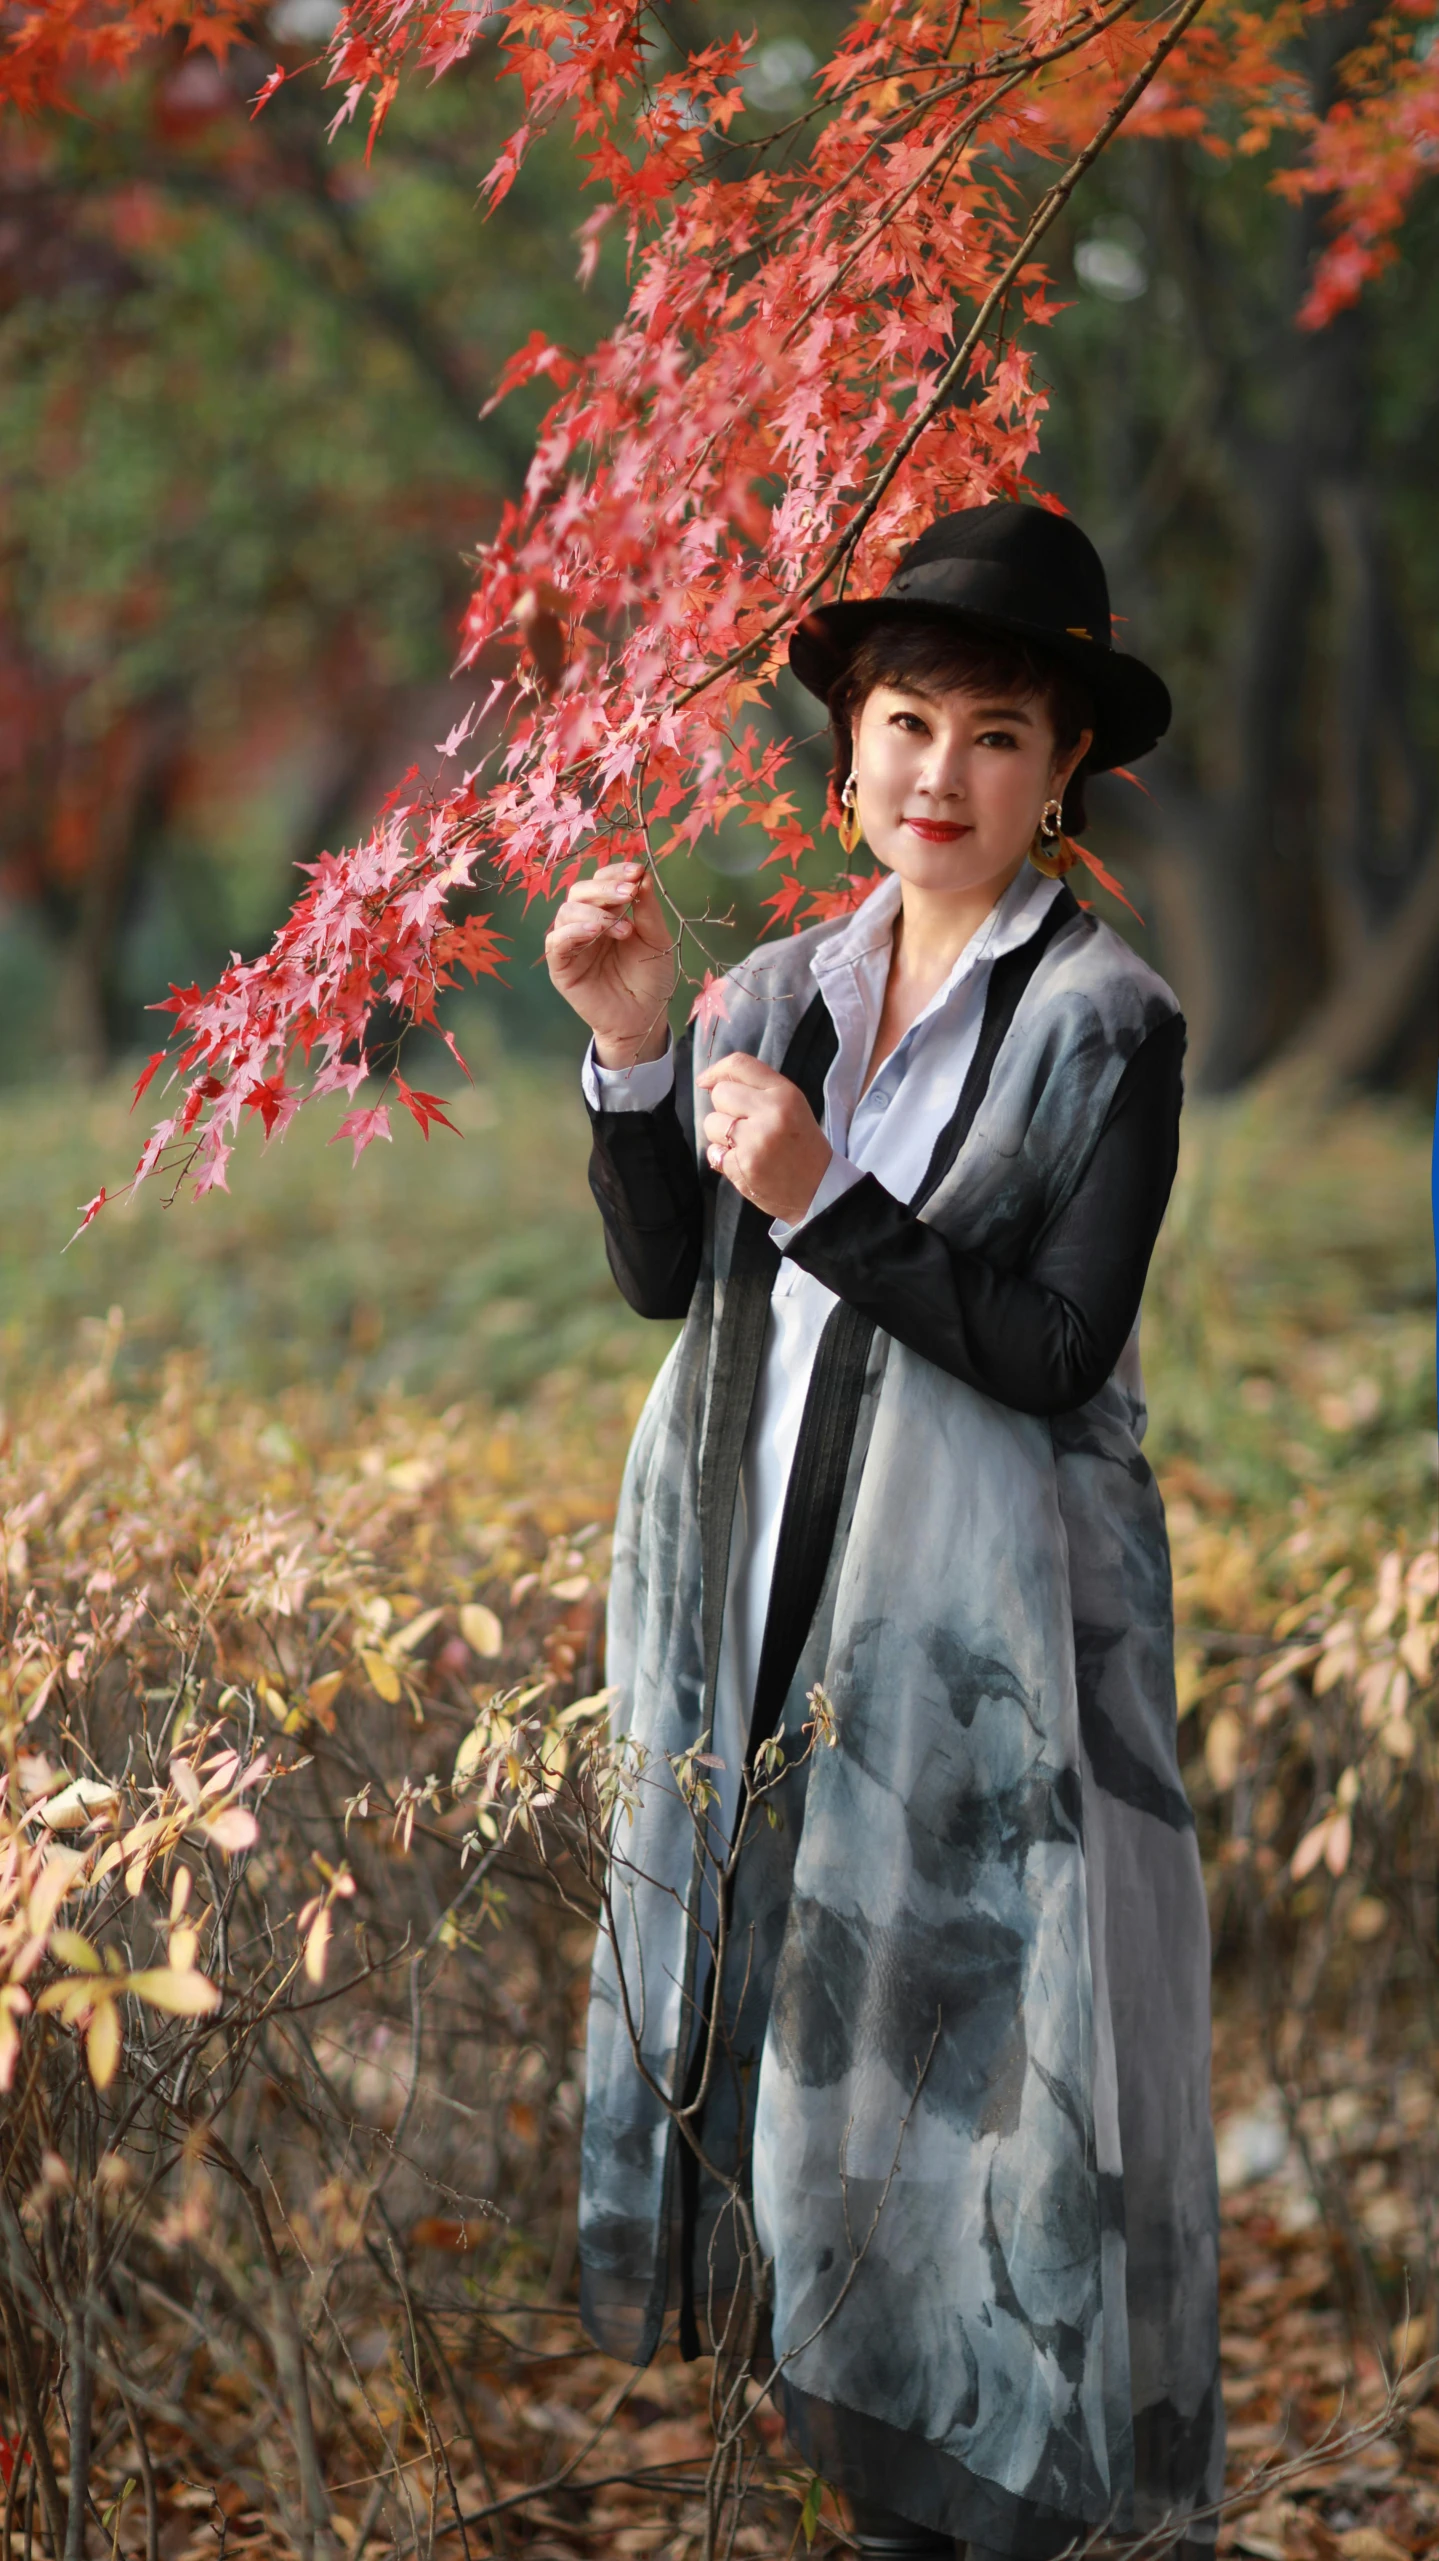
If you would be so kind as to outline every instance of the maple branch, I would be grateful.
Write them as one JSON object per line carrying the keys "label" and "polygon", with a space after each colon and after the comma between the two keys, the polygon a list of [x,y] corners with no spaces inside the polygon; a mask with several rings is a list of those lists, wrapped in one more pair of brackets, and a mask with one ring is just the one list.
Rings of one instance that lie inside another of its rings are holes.
{"label": "maple branch", "polygon": [[[903,138],[919,120],[952,97],[963,95],[981,81],[996,80],[1002,84],[977,111],[983,113],[1014,85],[1012,73],[1022,78],[1068,57],[1135,12],[1139,0],[1114,0],[1109,9],[1088,19],[1048,48],[1017,47],[972,64],[947,83],[924,95],[879,127],[839,179],[800,212],[747,245],[744,251],[716,264],[716,272],[726,272],[744,258],[772,250],[849,190],[877,151]],[[876,85],[882,76],[876,74],[827,99],[766,138],[771,142],[823,112],[844,105],[865,86]],[[957,39],[967,0],[961,1],[945,55]],[[909,76],[916,77],[921,70],[941,67],[937,65],[911,66]],[[739,141],[728,148],[749,147]]]}
{"label": "maple branch", "polygon": [[1079,183],[1128,116],[1162,64],[1206,5],[1206,0],[1186,0],[1183,8],[1087,145],[1040,202],[1021,241],[987,295],[961,345],[938,376],[931,394],[910,424],[845,531],[810,578],[755,634],[676,696],[676,708],[684,706],[751,659],[795,620],[797,609],[812,600],[857,547],[860,536],[924,432],[941,409],[1031,252],[1052,226]]}

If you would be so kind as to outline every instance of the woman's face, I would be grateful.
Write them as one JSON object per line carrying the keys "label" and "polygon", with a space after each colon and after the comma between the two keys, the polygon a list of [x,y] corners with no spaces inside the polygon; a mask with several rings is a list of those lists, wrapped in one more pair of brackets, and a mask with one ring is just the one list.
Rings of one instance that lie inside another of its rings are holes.
{"label": "woman's face", "polygon": [[937,893],[968,891],[994,881],[999,892],[1024,859],[1047,800],[1060,798],[1093,733],[1085,731],[1073,750],[1059,757],[1047,708],[1041,699],[953,690],[937,693],[880,685],[865,698],[854,729],[854,761],[859,815],[865,840],[880,863],[916,887]]}

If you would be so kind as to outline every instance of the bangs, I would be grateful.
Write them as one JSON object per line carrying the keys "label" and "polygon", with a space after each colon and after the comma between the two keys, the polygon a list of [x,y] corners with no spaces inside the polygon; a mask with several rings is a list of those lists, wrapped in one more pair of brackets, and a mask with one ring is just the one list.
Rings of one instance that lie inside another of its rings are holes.
{"label": "bangs", "polygon": [[[834,739],[833,792],[837,804],[852,763],[854,724],[867,697],[879,686],[911,690],[933,699],[953,691],[1044,707],[1049,719],[1058,753],[1064,756],[1097,721],[1092,696],[1081,678],[1041,646],[1007,634],[968,628],[937,612],[932,618],[915,610],[877,626],[860,642],[830,691],[828,702]],[[1065,793],[1065,831],[1077,834],[1085,823],[1082,762]]]}
{"label": "bangs", "polygon": [[830,710],[850,730],[866,696],[881,684],[937,696],[953,691],[1041,702],[1049,714],[1057,746],[1065,752],[1095,720],[1088,689],[1066,666],[1035,646],[1004,634],[967,631],[938,616],[932,621],[909,617],[879,626],[862,641],[830,694]]}

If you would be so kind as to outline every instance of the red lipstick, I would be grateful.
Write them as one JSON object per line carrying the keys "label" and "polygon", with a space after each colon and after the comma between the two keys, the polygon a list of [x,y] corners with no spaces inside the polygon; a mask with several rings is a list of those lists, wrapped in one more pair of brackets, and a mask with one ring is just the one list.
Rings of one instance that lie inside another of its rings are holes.
{"label": "red lipstick", "polygon": [[915,818],[907,818],[903,823],[914,833],[924,841],[939,843],[953,842],[973,831],[967,823],[929,821]]}

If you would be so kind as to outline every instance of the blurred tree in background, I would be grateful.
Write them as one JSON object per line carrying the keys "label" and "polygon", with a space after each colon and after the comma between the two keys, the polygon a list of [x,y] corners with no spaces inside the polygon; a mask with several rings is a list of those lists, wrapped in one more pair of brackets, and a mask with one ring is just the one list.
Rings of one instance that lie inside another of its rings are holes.
{"label": "blurred tree in background", "polygon": [[[1105,818],[1154,904],[1167,965],[1181,985],[1208,1084],[1231,1087],[1294,1042],[1332,1074],[1432,1084],[1432,985],[1439,944],[1439,657],[1439,492],[1431,462],[1439,410],[1439,268],[1433,188],[1418,195],[1396,261],[1360,301],[1315,329],[1301,320],[1327,224],[1322,199],[1285,200],[1271,158],[1226,158],[1180,141],[1129,141],[1099,165],[1070,233],[1077,299],[1046,340],[1054,393],[1037,476],[1079,514],[1103,548],[1117,602],[1171,678],[1177,713],[1171,740],[1142,768],[1147,797],[1102,785]],[[1378,10],[1364,1],[1311,22],[1294,66],[1315,115],[1333,104],[1336,63],[1363,39]]]}
{"label": "blurred tree in background", "polygon": [[325,136],[332,106],[315,78],[286,87],[255,120],[250,105],[273,59],[299,64],[335,19],[325,0],[283,0],[267,21],[277,54],[242,47],[222,66],[175,38],[65,114],[6,129],[0,144],[0,810],[10,914],[0,953],[0,1074],[65,1057],[92,1072],[145,1035],[141,1010],[172,975],[203,974],[266,936],[288,899],[293,867],[368,818],[378,798],[454,719],[445,688],[465,581],[463,560],[527,455],[523,404],[479,420],[498,362],[532,325],[584,333],[567,200],[538,165],[488,228],[475,203],[475,176],[502,133],[504,109],[483,56],[396,112],[382,156],[367,168],[362,135]]}
{"label": "blurred tree in background", "polygon": [[[104,1064],[152,1041],[142,1011],[170,978],[210,977],[231,947],[254,950],[287,905],[293,865],[354,834],[413,760],[424,762],[474,689],[447,682],[470,551],[528,461],[537,396],[479,415],[505,356],[534,329],[588,347],[612,322],[624,292],[617,248],[584,293],[575,278],[578,198],[568,143],[548,139],[488,222],[475,190],[514,113],[487,44],[431,88],[405,85],[372,161],[352,127],[326,138],[334,103],[317,70],[290,78],[255,119],[251,103],[272,67],[298,73],[334,23],[333,0],[280,0],[222,67],[174,38],[80,99],[82,112],[9,122],[0,143],[0,824],[7,909],[0,939],[0,1077]],[[1204,1081],[1228,1087],[1296,1044],[1326,1073],[1417,1082],[1432,1044],[1422,1005],[1439,939],[1434,664],[1439,547],[1430,447],[1439,352],[1432,190],[1417,199],[1397,261],[1361,303],[1317,331],[1300,324],[1326,210],[1275,191],[1285,153],[1225,157],[1200,141],[1124,139],[1081,190],[1053,263],[1074,299],[1037,344],[1053,397],[1036,478],[1078,512],[1108,557],[1117,610],[1170,676],[1179,709],[1173,737],[1134,789],[1110,782],[1098,792],[1094,842],[1137,886],[1151,952],[1182,992]],[[756,127],[791,115],[834,29],[824,8],[692,0],[663,12],[680,46],[759,23],[746,92]],[[759,842],[734,826],[672,878],[684,903],[732,908],[735,948],[762,924]],[[1317,112],[1377,12],[1369,1],[1310,20],[1293,65]],[[517,915],[508,988],[485,997],[507,1031],[565,1037],[533,973],[537,920]],[[809,731],[813,707],[782,685],[774,718]],[[805,823],[820,821],[825,754],[813,741]]]}

